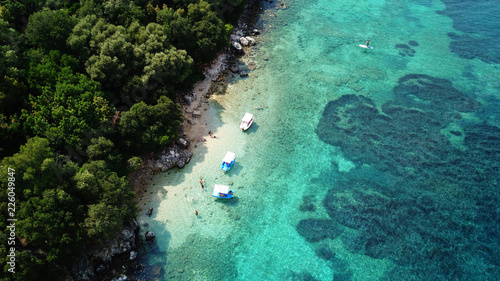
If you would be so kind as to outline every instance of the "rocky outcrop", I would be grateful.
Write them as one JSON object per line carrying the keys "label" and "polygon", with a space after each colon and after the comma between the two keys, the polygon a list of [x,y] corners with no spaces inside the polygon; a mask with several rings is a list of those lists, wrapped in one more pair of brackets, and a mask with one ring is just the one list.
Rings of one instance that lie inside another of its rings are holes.
{"label": "rocky outcrop", "polygon": [[137,258],[137,252],[135,251],[131,251],[130,254],[129,260],[133,261],[134,260]]}
{"label": "rocky outcrop", "polygon": [[122,230],[121,234],[105,246],[101,248],[95,253],[94,257],[101,259],[105,263],[110,263],[115,256],[122,254],[128,253],[134,249],[136,249],[136,240],[139,229],[137,222],[133,222]]}
{"label": "rocky outcrop", "polygon": [[240,41],[241,45],[245,47],[249,45],[249,41],[245,38],[247,37],[240,37]]}
{"label": "rocky outcrop", "polygon": [[68,280],[87,280],[89,281],[100,280],[99,275],[105,273],[108,269],[114,258],[120,255],[130,253],[130,258],[132,261],[132,253],[134,252],[137,258],[136,245],[137,235],[139,231],[138,223],[134,221],[128,225],[112,240],[103,246],[97,247],[93,249],[84,249],[84,252],[78,263],[74,264],[71,270],[71,275]]}
{"label": "rocky outcrop", "polygon": [[[190,160],[192,156],[192,152],[186,150],[185,148],[178,145],[175,145],[168,148],[164,149],[160,155],[158,155],[158,159],[154,160],[150,160],[147,166],[152,168],[153,171],[160,171],[164,172],[176,166],[180,168],[184,167]],[[187,144],[188,144],[188,140],[182,140]]]}
{"label": "rocky outcrop", "polygon": [[235,73],[239,73],[240,70],[238,65],[236,64],[234,64],[230,66],[230,68],[231,72]]}
{"label": "rocky outcrop", "polygon": [[233,42],[239,42],[239,41],[241,37],[242,36],[239,36],[235,34],[231,34],[229,38],[230,41]]}
{"label": "rocky outcrop", "polygon": [[231,47],[232,45],[233,50],[235,50],[237,54],[242,54],[244,53],[243,48],[240,43],[236,42],[232,42]]}
{"label": "rocky outcrop", "polygon": [[245,38],[250,46],[251,46],[255,45],[256,41],[255,43],[255,39],[251,38],[253,37],[248,36],[246,37]]}

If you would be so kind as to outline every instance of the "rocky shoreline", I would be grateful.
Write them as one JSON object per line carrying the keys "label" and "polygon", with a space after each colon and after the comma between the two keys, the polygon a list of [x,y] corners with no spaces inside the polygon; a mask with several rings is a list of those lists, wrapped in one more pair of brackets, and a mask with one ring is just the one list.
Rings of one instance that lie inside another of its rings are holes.
{"label": "rocky shoreline", "polygon": [[[204,126],[203,113],[208,107],[208,100],[213,93],[223,92],[226,86],[225,78],[231,73],[244,77],[248,76],[248,72],[240,71],[238,59],[245,54],[245,49],[257,43],[260,30],[255,25],[257,16],[264,11],[263,6],[279,9],[287,8],[281,1],[265,0],[249,0],[244,12],[230,37],[230,46],[225,48],[221,54],[204,70],[205,79],[195,84],[192,91],[185,93],[178,93],[178,100],[181,105],[185,119],[179,133],[181,137],[174,143],[160,153],[143,156],[141,167],[130,175],[130,183],[136,195],[136,202],[140,203],[155,174],[175,167],[182,168],[190,161],[193,155],[191,151],[201,140],[203,135],[207,133]],[[117,237],[102,247],[95,249],[85,249],[78,263],[74,264],[71,270],[71,274],[65,280],[109,280],[113,281],[134,280],[144,280],[138,276],[144,275],[148,276],[146,280],[161,280],[161,268],[148,268],[137,261],[138,252],[144,243],[154,243],[154,233],[148,231],[145,237],[139,237],[139,225],[134,220],[123,229]],[[154,211],[146,206],[147,210],[139,208],[139,212],[146,211],[149,216]],[[139,273],[148,271],[145,275]]]}

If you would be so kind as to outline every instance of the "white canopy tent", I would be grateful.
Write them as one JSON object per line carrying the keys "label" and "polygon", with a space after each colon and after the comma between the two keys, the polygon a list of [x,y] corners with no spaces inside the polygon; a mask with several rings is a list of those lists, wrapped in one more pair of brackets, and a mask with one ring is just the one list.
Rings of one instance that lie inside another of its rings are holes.
{"label": "white canopy tent", "polygon": [[235,161],[235,153],[233,153],[228,151],[223,159],[223,162],[227,163],[231,163],[234,159]]}
{"label": "white canopy tent", "polygon": [[224,185],[215,184],[213,190],[213,194],[214,196],[218,196],[220,194],[218,193],[227,194],[229,193],[229,187]]}

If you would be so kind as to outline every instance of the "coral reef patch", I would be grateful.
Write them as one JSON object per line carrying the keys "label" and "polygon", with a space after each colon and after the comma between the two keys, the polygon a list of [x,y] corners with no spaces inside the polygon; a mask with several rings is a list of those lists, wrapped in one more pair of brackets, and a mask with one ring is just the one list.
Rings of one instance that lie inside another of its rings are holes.
{"label": "coral reef patch", "polygon": [[[416,52],[415,50],[408,45],[399,43],[400,44],[396,44],[395,47],[398,51],[398,53],[399,55],[404,57],[406,56],[413,57]],[[409,44],[413,46],[418,46],[418,43],[415,41],[411,40],[410,42],[409,40]]]}
{"label": "coral reef patch", "polygon": [[303,212],[312,212],[316,211],[316,206],[314,205],[315,201],[315,196],[313,195],[309,196],[304,196],[303,199],[303,203],[300,205],[299,210]]}
{"label": "coral reef patch", "polygon": [[333,239],[337,237],[341,234],[342,230],[336,226],[336,224],[329,220],[321,219],[304,219],[306,220],[301,220],[297,226],[297,230],[299,234],[303,236],[308,242],[317,242],[323,240],[327,238]]}
{"label": "coral reef patch", "polygon": [[[397,265],[386,274],[389,280],[409,280],[411,275],[417,280],[445,279],[462,280],[492,280],[500,274],[500,196],[498,189],[500,162],[500,128],[492,124],[462,118],[464,113],[472,113],[480,108],[481,104],[468,94],[455,89],[450,81],[419,74],[410,74],[399,79],[398,84],[393,90],[394,99],[378,107],[370,98],[354,95],[345,95],[327,104],[316,130],[320,139],[328,144],[340,147],[345,156],[357,164],[357,168],[332,182],[333,175],[322,175],[315,181],[331,187],[322,203],[330,218],[319,221],[302,220],[297,229],[309,242],[334,237],[309,233],[302,228],[306,226],[327,233],[333,228],[348,251],[377,259],[387,259]],[[324,246],[315,252],[321,258],[334,258]],[[341,229],[355,231],[356,235],[348,235]],[[451,141],[462,141],[458,146]],[[329,222],[336,226],[325,226]]]}
{"label": "coral reef patch", "polygon": [[413,47],[419,46],[419,43],[418,42],[414,40],[411,40],[407,43],[411,46],[415,46]]}

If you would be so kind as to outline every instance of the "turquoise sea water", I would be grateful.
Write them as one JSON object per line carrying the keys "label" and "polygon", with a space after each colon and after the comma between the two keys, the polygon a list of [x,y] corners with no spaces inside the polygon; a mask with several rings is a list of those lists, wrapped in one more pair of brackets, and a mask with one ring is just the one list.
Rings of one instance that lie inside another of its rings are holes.
{"label": "turquoise sea water", "polygon": [[[157,175],[142,208],[153,206],[155,211],[151,218],[141,213],[142,233],[151,229],[158,238],[141,255],[141,262],[146,265],[137,275],[170,280],[498,280],[500,273],[500,66],[500,55],[495,45],[500,37],[500,2],[487,0],[327,1],[285,1],[288,8],[283,10],[267,5],[258,25],[264,28],[257,45],[242,59],[242,65],[257,65],[247,78],[232,77],[224,95],[213,95],[207,114],[207,144],[199,144],[192,160],[185,168]],[[236,197],[227,202],[209,196],[215,183],[231,185]],[[220,162],[227,150],[237,153],[236,165],[224,175],[220,170]],[[239,121],[245,112],[254,113],[256,121],[248,132],[239,132]],[[358,48],[369,39],[373,50]],[[216,139],[208,138],[208,130],[215,131]],[[205,190],[200,189],[199,178],[205,180]]]}

